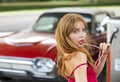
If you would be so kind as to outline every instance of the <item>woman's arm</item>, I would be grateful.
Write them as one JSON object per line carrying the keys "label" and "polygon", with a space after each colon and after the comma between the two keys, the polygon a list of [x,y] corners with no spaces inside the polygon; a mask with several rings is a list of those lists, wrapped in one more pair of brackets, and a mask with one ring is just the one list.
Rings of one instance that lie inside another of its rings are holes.
{"label": "woman's arm", "polygon": [[104,55],[103,56],[100,61],[101,61],[99,66],[96,68],[95,66],[95,69],[97,77],[99,76],[99,75],[102,71],[104,66],[107,59],[107,55],[106,54]]}
{"label": "woman's arm", "polygon": [[[87,64],[85,65],[83,65],[76,69],[74,73],[75,81],[76,82],[87,82]],[[85,54],[80,52],[81,53],[77,53],[77,54],[74,61],[76,61],[74,63],[74,67],[75,67],[81,64],[86,63],[87,63],[87,58]]]}
{"label": "woman's arm", "polygon": [[110,44],[102,43],[100,45],[101,50],[102,48],[103,56],[99,59],[100,61],[100,63],[98,67],[96,68],[95,66],[95,70],[98,77],[99,75],[103,69],[104,66],[107,59],[108,54],[110,51]]}

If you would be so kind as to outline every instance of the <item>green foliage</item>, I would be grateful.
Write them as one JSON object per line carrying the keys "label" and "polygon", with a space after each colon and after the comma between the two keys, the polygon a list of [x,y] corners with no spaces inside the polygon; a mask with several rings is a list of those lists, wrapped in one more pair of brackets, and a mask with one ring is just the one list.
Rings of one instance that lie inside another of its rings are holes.
{"label": "green foliage", "polygon": [[54,1],[50,2],[19,2],[15,3],[17,2],[11,3],[0,3],[0,11],[9,11],[20,10],[24,10],[39,9],[46,9],[58,7],[79,7],[83,6],[81,7],[95,6],[112,6],[110,5],[114,6],[112,5],[118,5],[119,7],[120,2],[114,3],[107,3],[109,2],[106,3],[102,2],[94,4],[95,3],[90,3],[89,1],[85,0],[84,2],[80,1],[61,1],[57,2],[57,1],[52,2]]}
{"label": "green foliage", "polygon": [[53,1],[81,1],[79,0],[0,0],[0,2],[40,2]]}

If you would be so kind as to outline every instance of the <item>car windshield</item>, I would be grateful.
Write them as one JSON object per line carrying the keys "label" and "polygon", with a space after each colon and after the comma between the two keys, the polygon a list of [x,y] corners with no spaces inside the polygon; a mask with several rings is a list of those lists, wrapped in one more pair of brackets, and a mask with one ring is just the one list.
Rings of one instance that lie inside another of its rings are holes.
{"label": "car windshield", "polygon": [[[55,14],[51,13],[47,13],[45,14],[44,14],[41,16],[40,17],[33,27],[33,30],[39,32],[54,32],[56,28],[58,22],[61,17],[67,13],[53,13]],[[87,14],[80,14],[83,15],[85,19],[87,22],[87,23],[91,23],[92,17],[91,15]],[[88,25],[88,27],[89,27],[89,26]]]}

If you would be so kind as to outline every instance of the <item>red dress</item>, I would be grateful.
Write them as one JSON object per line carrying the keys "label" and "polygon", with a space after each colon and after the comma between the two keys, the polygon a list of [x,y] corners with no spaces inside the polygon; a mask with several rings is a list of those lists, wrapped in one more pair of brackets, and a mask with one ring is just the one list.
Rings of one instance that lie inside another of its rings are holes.
{"label": "red dress", "polygon": [[[88,82],[98,82],[96,75],[96,74],[90,65],[88,65],[87,70],[87,78]],[[81,66],[83,65],[87,65],[87,63],[84,63],[79,65],[71,72],[70,76],[67,76],[68,80],[68,82],[75,82],[75,78],[73,78],[71,77],[76,69]]]}

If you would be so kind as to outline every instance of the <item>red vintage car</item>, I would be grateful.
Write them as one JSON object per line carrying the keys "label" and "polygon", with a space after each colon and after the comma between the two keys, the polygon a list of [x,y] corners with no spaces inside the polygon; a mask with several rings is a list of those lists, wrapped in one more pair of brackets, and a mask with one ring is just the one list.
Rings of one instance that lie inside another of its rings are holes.
{"label": "red vintage car", "polygon": [[[88,24],[88,28],[87,30],[97,43],[104,42],[106,41],[106,30],[105,26],[103,27],[100,26],[102,21],[107,17],[115,16],[113,12],[96,9],[88,8],[72,8],[68,7],[70,8],[57,8],[51,9],[47,11],[40,15],[40,16],[32,28],[22,31],[21,31],[17,33],[13,33],[4,37],[5,36],[1,36],[0,41],[0,79],[3,80],[3,78],[19,79],[34,80],[46,80],[51,81],[49,80],[56,81],[67,81],[61,77],[57,74],[56,63],[55,63],[57,52],[56,46],[56,42],[54,37],[54,33],[56,28],[56,26],[60,18],[64,15],[68,13],[76,13],[80,14],[84,17]],[[106,70],[105,68],[99,77],[99,81],[105,82],[105,79],[102,77],[106,77]]]}

